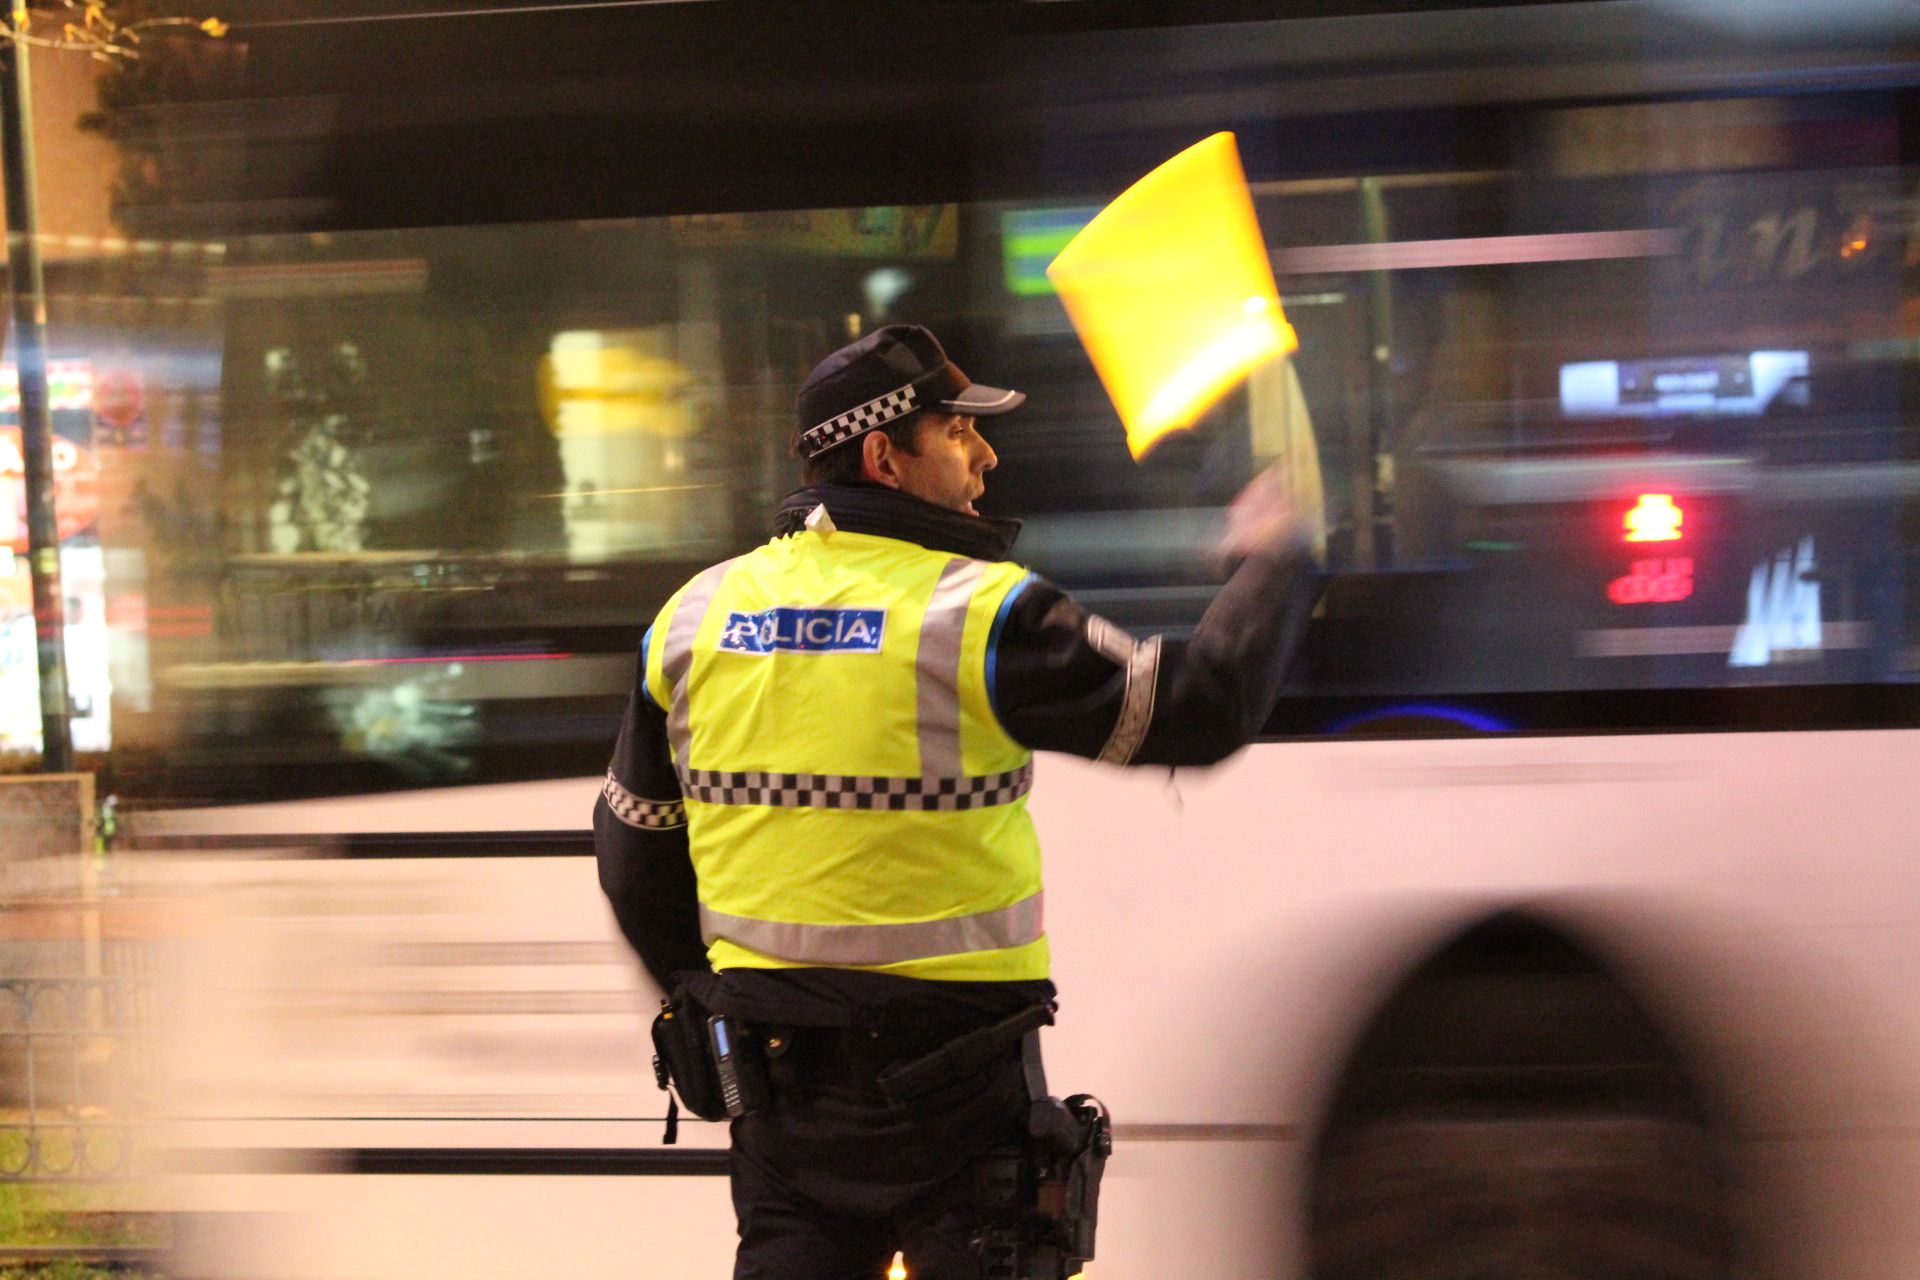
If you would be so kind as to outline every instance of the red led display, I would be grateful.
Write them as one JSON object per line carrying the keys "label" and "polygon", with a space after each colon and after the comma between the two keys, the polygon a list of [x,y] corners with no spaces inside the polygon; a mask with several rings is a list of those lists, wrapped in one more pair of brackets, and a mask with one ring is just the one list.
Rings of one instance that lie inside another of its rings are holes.
{"label": "red led display", "polygon": [[1626,574],[1610,582],[1607,589],[1608,598],[1614,603],[1624,605],[1678,602],[1687,599],[1693,592],[1693,560],[1689,557],[1669,557],[1634,561]]}

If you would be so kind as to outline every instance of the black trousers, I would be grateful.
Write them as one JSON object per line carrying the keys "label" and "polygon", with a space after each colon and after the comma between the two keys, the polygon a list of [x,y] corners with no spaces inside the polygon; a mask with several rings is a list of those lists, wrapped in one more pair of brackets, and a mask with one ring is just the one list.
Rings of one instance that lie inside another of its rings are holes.
{"label": "black trousers", "polygon": [[873,1078],[886,1064],[924,1052],[938,1039],[919,1037],[902,1042],[863,1031],[805,1028],[793,1034],[789,1051],[773,1063],[773,1103],[764,1111],[733,1121],[731,1182],[740,1238],[734,1280],[881,1280],[896,1249],[903,1253],[913,1280],[981,1280],[981,1264],[972,1242],[1005,1207],[1009,1170],[1024,1159],[1027,1098],[1017,1045],[990,1068],[905,1107],[891,1107],[880,1094]]}

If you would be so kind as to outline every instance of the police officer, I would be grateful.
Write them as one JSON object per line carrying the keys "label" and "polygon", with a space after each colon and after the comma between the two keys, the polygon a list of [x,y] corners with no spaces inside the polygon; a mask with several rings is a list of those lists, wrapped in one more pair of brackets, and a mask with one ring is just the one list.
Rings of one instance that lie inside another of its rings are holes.
{"label": "police officer", "polygon": [[1052,1000],[1036,834],[1026,808],[1033,750],[1059,751],[1120,765],[1211,765],[1246,744],[1269,716],[1321,585],[1305,541],[1281,507],[1237,506],[1238,566],[1188,640],[1134,639],[1009,559],[1019,524],[975,511],[996,457],[976,423],[1017,410],[1025,394],[970,382],[924,327],[885,326],[825,358],[801,387],[796,441],[808,484],[781,502],[770,543],[696,575],[663,606],[642,643],[641,669],[594,818],[601,886],[650,975],[752,1031],[771,1078],[769,1105],[732,1123],[732,1190],[739,1228],[736,1280],[870,1280],[900,1248],[920,1280],[972,1280],[982,1272],[976,1242],[1005,1188],[985,1174],[1022,1152],[1029,1091],[1017,1041],[1010,1041],[981,1068],[908,1102],[880,1088],[882,1072]]}

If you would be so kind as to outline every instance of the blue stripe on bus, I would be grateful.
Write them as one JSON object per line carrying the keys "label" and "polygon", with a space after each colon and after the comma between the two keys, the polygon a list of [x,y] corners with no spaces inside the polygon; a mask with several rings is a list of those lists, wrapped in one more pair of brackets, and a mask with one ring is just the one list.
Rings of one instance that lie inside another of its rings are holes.
{"label": "blue stripe on bus", "polygon": [[1494,733],[1508,733],[1513,731],[1513,725],[1494,716],[1467,708],[1434,703],[1407,703],[1372,709],[1343,718],[1327,728],[1327,734],[1342,734],[1368,724],[1388,719],[1417,717],[1442,720],[1481,732]]}

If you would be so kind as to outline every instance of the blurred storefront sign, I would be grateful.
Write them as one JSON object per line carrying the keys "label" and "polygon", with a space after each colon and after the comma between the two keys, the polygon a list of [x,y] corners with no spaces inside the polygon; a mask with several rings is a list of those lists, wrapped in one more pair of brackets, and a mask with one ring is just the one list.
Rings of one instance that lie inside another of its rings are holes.
{"label": "blurred storefront sign", "polygon": [[296,297],[328,297],[396,293],[420,293],[428,284],[428,263],[422,258],[245,264],[216,267],[211,272],[211,289],[216,297],[232,300],[261,299],[272,301]]}
{"label": "blurred storefront sign", "polygon": [[[96,536],[100,511],[98,460],[91,446],[95,384],[91,361],[71,359],[49,361],[49,390],[54,432],[51,448],[62,580],[66,596],[66,644],[74,746],[81,751],[102,751],[110,744],[110,682],[108,674],[104,558]],[[16,368],[0,364],[0,752],[38,752],[41,744],[35,633],[29,568],[24,456],[18,419],[19,398]]]}
{"label": "blurred storefront sign", "polygon": [[1756,351],[1747,353],[1573,362],[1560,366],[1560,409],[1567,417],[1648,417],[1752,416],[1764,413],[1795,379],[1805,379],[1811,362],[1807,351]]}
{"label": "blurred storefront sign", "polygon": [[[111,742],[111,682],[109,677],[104,560],[99,545],[64,546],[61,553],[61,576],[67,599],[65,640],[72,707],[71,728],[74,748],[80,751],[105,751]],[[26,558],[0,550],[0,753],[34,753],[40,750],[41,729],[31,585]]]}
{"label": "blurred storefront sign", "polygon": [[[92,451],[63,434],[56,434],[51,449],[54,472],[58,534],[63,543],[96,525],[99,513],[99,467]],[[0,426],[0,481],[8,500],[0,504],[0,542],[22,556],[28,549],[27,526],[25,510],[25,469],[18,426]]]}
{"label": "blurred storefront sign", "polygon": [[[53,431],[52,454],[61,541],[95,525],[98,515],[98,466],[92,450],[95,381],[92,363],[84,359],[48,360],[48,392]],[[0,499],[0,540],[22,554],[27,550],[25,515],[25,465],[19,421],[20,403],[17,368],[11,363],[0,364]]]}
{"label": "blurred storefront sign", "polygon": [[1899,127],[1894,117],[1873,105],[1854,113],[1837,108],[1833,99],[1795,99],[1785,94],[1747,97],[1716,97],[1693,101],[1633,102],[1571,108],[1543,113],[1538,127],[1543,159],[1555,176],[1575,178],[1768,170],[1829,169],[1845,165],[1880,165],[1899,152]]}
{"label": "blurred storefront sign", "polygon": [[145,411],[145,395],[143,381],[139,373],[131,369],[119,368],[100,373],[94,385],[94,413],[97,426],[122,437]]}
{"label": "blurred storefront sign", "polygon": [[682,326],[569,331],[556,334],[538,370],[538,390],[543,416],[558,442],[566,488],[560,495],[569,555],[586,559],[672,545],[675,540],[710,536],[721,526],[725,508],[689,471],[688,439],[700,429],[700,400],[716,379],[701,376],[682,355]]}
{"label": "blurred storefront sign", "polygon": [[828,256],[950,260],[958,245],[956,205],[949,204],[754,213],[690,215],[671,218],[668,223],[676,240],[691,248],[753,248]]}
{"label": "blurred storefront sign", "polygon": [[1001,218],[1003,284],[1008,293],[1021,297],[1052,296],[1056,290],[1046,274],[1046,268],[1099,211],[1099,206],[1075,206],[1063,208],[1010,209]]}
{"label": "blurred storefront sign", "polygon": [[[47,361],[49,407],[52,412],[90,412],[94,403],[94,376],[91,362],[82,358]],[[20,407],[18,373],[15,365],[10,362],[0,365],[0,414],[17,417]]]}

